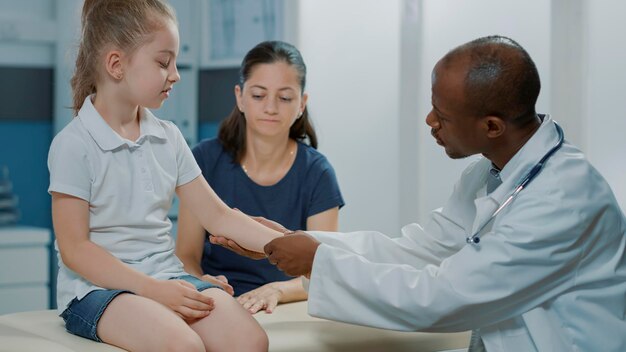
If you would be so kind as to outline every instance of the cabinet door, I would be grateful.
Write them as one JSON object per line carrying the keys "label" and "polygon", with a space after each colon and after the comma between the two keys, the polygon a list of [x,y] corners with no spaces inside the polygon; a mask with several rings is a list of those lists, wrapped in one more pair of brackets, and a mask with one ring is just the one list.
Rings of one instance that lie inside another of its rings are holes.
{"label": "cabinet door", "polygon": [[239,66],[242,59],[246,52],[260,42],[267,40],[281,40],[285,39],[284,12],[285,0],[210,0],[203,3],[202,16],[203,29],[202,34],[203,55],[202,62],[203,67],[226,67]]}
{"label": "cabinet door", "polygon": [[0,314],[4,314],[27,311],[40,310],[45,310],[49,308],[49,295],[47,286],[43,285],[37,285],[27,286],[12,286],[0,288]]}
{"label": "cabinet door", "polygon": [[197,1],[187,0],[170,0],[169,2],[174,9],[177,17],[180,41],[180,46],[179,55],[177,59],[178,64],[182,66],[191,66],[196,62],[195,57],[197,51],[195,43],[199,41],[194,40],[194,35],[198,32],[193,30],[197,25],[196,16],[199,5]]}
{"label": "cabinet door", "polygon": [[9,285],[43,284],[47,286],[49,273],[48,248],[43,246],[35,247],[8,247],[0,248],[0,290]]}

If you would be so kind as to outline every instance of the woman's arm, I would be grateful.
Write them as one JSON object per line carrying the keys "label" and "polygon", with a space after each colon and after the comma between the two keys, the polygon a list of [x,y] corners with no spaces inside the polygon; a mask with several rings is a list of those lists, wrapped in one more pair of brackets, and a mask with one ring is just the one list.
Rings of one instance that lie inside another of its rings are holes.
{"label": "woman's arm", "polygon": [[339,207],[335,207],[322,212],[311,216],[307,218],[307,231],[327,231],[334,232],[338,231],[338,221]]}
{"label": "woman's arm", "polygon": [[168,281],[157,280],[133,269],[119,260],[103,248],[92,242],[89,238],[89,203],[79,198],[56,192],[52,192],[52,213],[54,230],[60,254],[64,264],[70,269],[89,281],[102,288],[128,290],[136,294],[153,299],[169,307],[180,315],[186,318],[200,318],[209,314],[213,307],[213,303],[211,299],[201,294],[190,284],[176,280]]}
{"label": "woman's arm", "polygon": [[[248,292],[236,298],[243,306],[246,310],[247,308],[252,314],[264,309],[267,313],[271,313],[278,303],[285,303],[306,300],[308,295],[302,284],[302,280],[299,277],[291,280],[271,282],[256,289]],[[314,215],[307,218],[307,229],[321,231],[338,231],[338,216],[339,208],[335,207]]]}
{"label": "woman's arm", "polygon": [[228,207],[214,192],[202,176],[198,176],[192,181],[176,188],[176,191],[181,201],[181,207],[187,208],[197,218],[204,228],[212,234],[225,237],[233,240],[243,247],[258,252],[262,253],[264,245],[274,238],[280,237],[284,234],[268,228],[251,219],[244,214]]}
{"label": "woman's arm", "polygon": [[[307,218],[307,230],[316,231],[338,231],[338,220],[339,208],[335,207],[311,216]],[[279,302],[284,303],[305,300],[309,297],[302,284],[302,280],[298,278],[295,279],[283,282],[278,282],[275,284],[281,284],[279,288],[283,293]]]}

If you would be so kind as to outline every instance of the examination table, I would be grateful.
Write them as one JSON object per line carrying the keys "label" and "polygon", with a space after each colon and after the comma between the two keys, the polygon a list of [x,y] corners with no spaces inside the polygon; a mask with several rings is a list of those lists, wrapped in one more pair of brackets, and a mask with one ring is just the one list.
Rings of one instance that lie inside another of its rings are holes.
{"label": "examination table", "polygon": [[[307,314],[306,302],[298,302],[278,306],[271,315],[261,312],[254,315],[269,335],[270,346],[269,350],[277,352],[332,351],[437,351],[459,350],[466,351],[469,339],[469,332],[440,334],[432,333],[412,333],[389,331],[329,321],[312,317]],[[23,352],[61,352],[82,351],[104,352],[123,351],[118,348],[71,335],[65,331],[62,320],[54,310],[48,310],[8,314],[0,316],[0,351]]]}

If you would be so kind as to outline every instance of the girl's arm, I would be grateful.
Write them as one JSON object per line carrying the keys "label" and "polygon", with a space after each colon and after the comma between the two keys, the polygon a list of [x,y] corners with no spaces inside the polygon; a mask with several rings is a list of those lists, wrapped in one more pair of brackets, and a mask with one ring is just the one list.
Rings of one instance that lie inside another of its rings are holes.
{"label": "girl's arm", "polygon": [[[252,313],[255,313],[263,308],[267,313],[271,313],[278,303],[285,303],[306,300],[308,295],[302,284],[302,280],[299,277],[291,280],[271,282],[256,289],[248,292],[236,298],[242,305]],[[318,231],[327,231],[336,232],[338,229],[338,218],[339,208],[335,207],[307,218],[307,230]]]}
{"label": "girl's arm", "polygon": [[56,192],[52,192],[52,213],[54,230],[60,254],[64,264],[70,269],[94,284],[103,288],[128,290],[138,295],[153,299],[169,307],[180,315],[187,318],[200,318],[209,314],[213,307],[213,303],[211,299],[201,294],[190,283],[173,280],[157,280],[133,269],[119,260],[103,248],[92,242],[89,238],[89,203],[79,198]]}
{"label": "girl's arm", "polygon": [[202,176],[198,176],[192,181],[176,188],[176,191],[181,201],[181,206],[190,210],[193,215],[197,218],[205,229],[212,234],[228,238],[236,242],[244,248],[257,252],[262,253],[264,245],[273,239],[281,236],[284,234],[268,228],[251,219],[246,215],[230,208],[216,195]]}
{"label": "girl's arm", "polygon": [[183,263],[186,272],[199,278],[204,275],[201,265],[201,260],[204,248],[205,234],[205,230],[189,209],[180,204],[179,208],[178,217],[178,224],[176,244],[176,255]]}

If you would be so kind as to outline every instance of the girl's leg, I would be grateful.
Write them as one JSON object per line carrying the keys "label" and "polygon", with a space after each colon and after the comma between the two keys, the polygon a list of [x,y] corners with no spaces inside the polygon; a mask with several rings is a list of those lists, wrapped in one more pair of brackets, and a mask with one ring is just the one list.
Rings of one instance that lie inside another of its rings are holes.
{"label": "girl's leg", "polygon": [[220,289],[212,288],[202,291],[202,293],[214,298],[215,307],[209,316],[195,322],[190,325],[193,330],[196,331],[203,341],[207,351],[267,351],[269,344],[267,336],[263,329],[249,312],[242,307],[235,299]]}
{"label": "girl's leg", "polygon": [[97,324],[97,335],[103,341],[130,351],[205,351],[204,345],[198,334],[191,329],[188,324],[172,311],[159,303],[144,297],[126,293],[121,294],[111,301]]}

